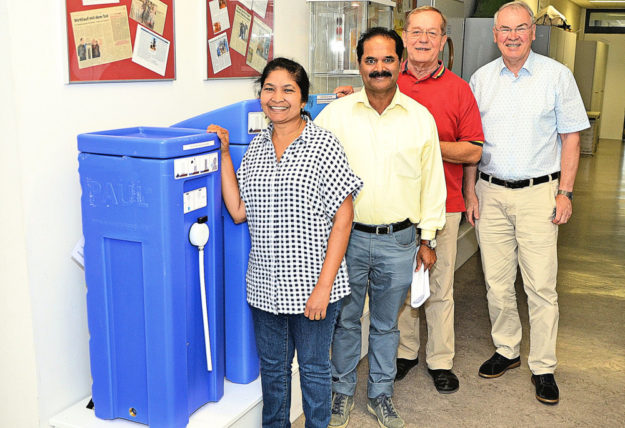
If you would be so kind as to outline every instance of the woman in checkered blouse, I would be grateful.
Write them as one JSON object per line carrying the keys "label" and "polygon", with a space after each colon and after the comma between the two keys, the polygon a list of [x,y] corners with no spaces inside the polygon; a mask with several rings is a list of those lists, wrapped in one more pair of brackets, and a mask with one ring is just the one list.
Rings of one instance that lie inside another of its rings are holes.
{"label": "woman in checkered blouse", "polygon": [[252,310],[256,342],[260,361],[263,396],[263,427],[289,427],[291,363],[297,350],[306,427],[327,427],[330,419],[331,391],[330,345],[342,298],[350,293],[344,256],[349,238],[353,216],[353,200],[362,186],[362,182],[351,170],[341,146],[333,134],[315,125],[303,109],[308,99],[309,81],[305,70],[297,63],[284,58],[276,58],[268,63],[259,79],[261,107],[270,121],[269,126],[253,139],[236,174],[230,157],[228,131],[216,125],[209,126],[208,131],[217,133],[221,142],[222,164],[222,192],[226,206],[235,222],[248,221],[251,245],[247,275],[247,298]]}

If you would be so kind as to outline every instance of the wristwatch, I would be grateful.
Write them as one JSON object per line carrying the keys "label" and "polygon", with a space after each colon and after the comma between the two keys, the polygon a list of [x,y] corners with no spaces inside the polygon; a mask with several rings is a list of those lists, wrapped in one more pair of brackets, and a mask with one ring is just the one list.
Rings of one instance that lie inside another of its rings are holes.
{"label": "wristwatch", "polygon": [[436,248],[437,244],[437,243],[436,239],[433,239],[429,240],[422,240],[421,239],[420,244],[425,246],[433,250]]}
{"label": "wristwatch", "polygon": [[571,191],[567,191],[558,189],[560,190],[557,191],[557,195],[563,195],[567,197],[572,201],[573,197],[573,192]]}

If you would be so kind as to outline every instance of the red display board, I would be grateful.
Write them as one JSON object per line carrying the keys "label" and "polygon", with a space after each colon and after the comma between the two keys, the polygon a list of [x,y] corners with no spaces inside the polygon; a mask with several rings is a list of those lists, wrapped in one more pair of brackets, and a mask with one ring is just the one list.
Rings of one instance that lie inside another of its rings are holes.
{"label": "red display board", "polygon": [[208,79],[258,77],[267,62],[273,58],[273,36],[274,0],[207,0],[207,75]]}
{"label": "red display board", "polygon": [[69,78],[70,83],[83,82],[116,81],[173,80],[175,76],[174,9],[174,0],[66,0],[67,38],[68,42]]}

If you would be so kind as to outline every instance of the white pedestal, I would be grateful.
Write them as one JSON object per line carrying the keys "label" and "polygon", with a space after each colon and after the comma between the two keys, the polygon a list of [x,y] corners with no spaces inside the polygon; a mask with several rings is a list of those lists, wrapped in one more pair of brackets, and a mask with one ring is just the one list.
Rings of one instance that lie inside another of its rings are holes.
{"label": "white pedestal", "polygon": [[[235,384],[225,380],[224,395],[220,402],[206,404],[191,415],[188,428],[257,428],[261,425],[262,415],[262,393],[260,377],[251,383],[246,385]],[[97,418],[93,410],[85,408],[91,397],[87,397],[50,419],[49,423],[55,428],[141,428],[145,425],[121,419],[105,420]],[[458,240],[458,249],[456,263],[456,270],[477,251],[477,245],[474,229],[469,224],[463,223],[460,228]],[[299,369],[295,360],[293,364],[291,422],[295,421],[303,413],[299,375]],[[362,320],[362,339],[361,358],[366,355],[368,348],[369,316],[367,302]]]}
{"label": "white pedestal", "polygon": [[[224,396],[219,402],[206,404],[191,415],[188,428],[222,427],[251,428],[257,428],[260,424],[262,408],[262,396],[260,378],[251,383],[243,386],[226,381],[224,388]],[[56,428],[138,428],[145,427],[145,425],[123,419],[105,420],[97,418],[93,410],[85,408],[91,397],[87,397],[50,419],[49,424]]]}

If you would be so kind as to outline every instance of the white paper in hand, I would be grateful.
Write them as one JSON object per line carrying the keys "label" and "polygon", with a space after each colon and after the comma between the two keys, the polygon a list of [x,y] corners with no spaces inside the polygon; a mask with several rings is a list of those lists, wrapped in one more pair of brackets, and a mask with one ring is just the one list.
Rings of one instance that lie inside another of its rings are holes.
{"label": "white paper in hand", "polygon": [[413,277],[411,287],[411,305],[413,308],[417,308],[421,306],[430,296],[429,276],[429,270],[425,270],[422,263],[420,270],[415,272],[416,266],[416,259],[413,265]]}

